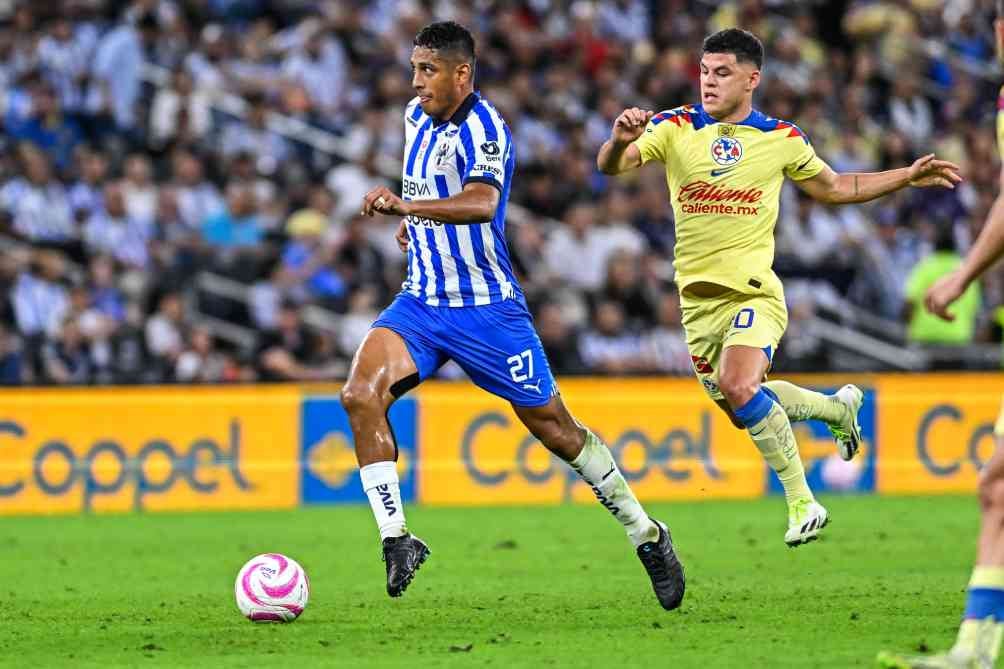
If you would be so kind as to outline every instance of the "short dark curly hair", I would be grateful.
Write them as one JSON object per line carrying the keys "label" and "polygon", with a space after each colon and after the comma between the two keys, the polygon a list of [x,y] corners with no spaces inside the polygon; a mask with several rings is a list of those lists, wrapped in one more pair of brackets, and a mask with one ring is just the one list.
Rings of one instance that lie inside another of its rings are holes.
{"label": "short dark curly hair", "polygon": [[446,21],[433,23],[426,26],[415,36],[413,44],[418,47],[424,47],[436,51],[440,54],[453,59],[468,62],[473,65],[475,60],[475,41],[470,32],[463,26],[453,21]]}
{"label": "short dark curly hair", "polygon": [[729,28],[715,33],[707,37],[703,43],[703,53],[730,53],[735,55],[737,62],[750,62],[755,64],[758,69],[762,68],[764,57],[764,48],[759,39],[753,33],[737,28]]}

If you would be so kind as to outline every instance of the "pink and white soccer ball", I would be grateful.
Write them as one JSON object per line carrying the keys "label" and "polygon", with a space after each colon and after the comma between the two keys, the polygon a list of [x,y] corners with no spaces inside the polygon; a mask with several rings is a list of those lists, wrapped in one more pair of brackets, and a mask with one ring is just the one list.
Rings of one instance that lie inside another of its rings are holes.
{"label": "pink and white soccer ball", "polygon": [[822,480],[829,489],[836,491],[849,491],[856,488],[863,473],[862,458],[851,461],[845,461],[836,454],[831,454],[822,462],[821,476]]}
{"label": "pink and white soccer ball", "polygon": [[292,622],[299,616],[307,605],[309,594],[309,583],[306,573],[296,561],[284,555],[276,553],[267,553],[252,558],[239,571],[235,584],[235,593],[237,606],[243,615],[253,622]]}

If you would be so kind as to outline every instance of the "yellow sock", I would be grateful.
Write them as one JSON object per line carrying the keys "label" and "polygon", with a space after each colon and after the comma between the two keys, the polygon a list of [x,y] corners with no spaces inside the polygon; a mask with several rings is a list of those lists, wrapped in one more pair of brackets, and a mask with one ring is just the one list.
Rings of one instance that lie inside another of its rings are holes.
{"label": "yellow sock", "polygon": [[768,389],[776,396],[777,400],[784,408],[786,414],[791,421],[802,421],[810,419],[816,419],[831,423],[836,423],[842,419],[846,410],[845,405],[831,396],[804,388],[783,380],[766,381],[763,386]]}
{"label": "yellow sock", "polygon": [[766,461],[777,474],[785,492],[785,498],[789,505],[800,499],[813,499],[813,495],[807,483],[797,444],[788,416],[779,404],[773,401],[771,411],[759,422],[748,429],[750,436]]}
{"label": "yellow sock", "polygon": [[[787,467],[783,470],[777,472],[778,477],[785,491],[785,497],[788,504],[801,499],[814,499],[813,493],[809,487],[805,476],[804,467],[796,448],[795,456],[789,460]],[[788,429],[791,429],[789,424]]]}

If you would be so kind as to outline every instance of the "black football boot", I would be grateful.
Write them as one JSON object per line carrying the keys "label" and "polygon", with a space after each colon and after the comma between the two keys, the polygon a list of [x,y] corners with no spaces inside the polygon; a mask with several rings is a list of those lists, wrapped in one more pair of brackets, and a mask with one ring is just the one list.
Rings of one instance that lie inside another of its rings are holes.
{"label": "black football boot", "polygon": [[399,537],[389,537],[383,540],[383,559],[386,565],[387,583],[387,592],[392,597],[398,597],[402,595],[414,577],[415,573],[430,555],[430,551],[428,547],[423,541],[411,534],[407,534]]}
{"label": "black football boot", "polygon": [[641,544],[637,548],[637,554],[649,576],[657,598],[664,609],[671,610],[678,608],[683,600],[685,589],[685,576],[683,567],[675,553],[668,527],[653,519],[659,529],[659,536],[657,540]]}

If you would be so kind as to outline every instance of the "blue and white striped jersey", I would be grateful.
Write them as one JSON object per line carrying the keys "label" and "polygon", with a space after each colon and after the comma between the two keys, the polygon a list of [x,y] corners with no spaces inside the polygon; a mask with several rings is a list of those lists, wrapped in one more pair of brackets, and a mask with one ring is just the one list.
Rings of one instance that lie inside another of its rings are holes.
{"label": "blue and white striped jersey", "polygon": [[473,92],[449,120],[438,122],[424,113],[416,97],[407,106],[405,116],[406,135],[402,181],[402,197],[407,200],[444,198],[459,194],[468,182],[483,182],[500,189],[500,200],[493,220],[472,224],[451,224],[409,215],[406,220],[410,237],[408,274],[402,289],[432,306],[463,307],[485,305],[523,297],[509,259],[504,230],[506,207],[515,165],[515,153],[510,132],[497,110]]}

